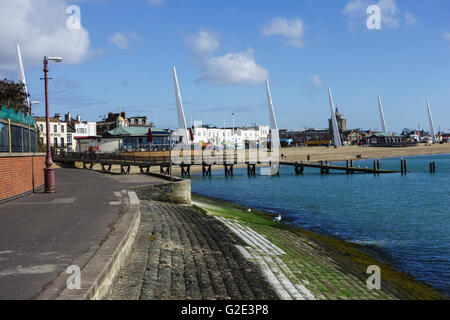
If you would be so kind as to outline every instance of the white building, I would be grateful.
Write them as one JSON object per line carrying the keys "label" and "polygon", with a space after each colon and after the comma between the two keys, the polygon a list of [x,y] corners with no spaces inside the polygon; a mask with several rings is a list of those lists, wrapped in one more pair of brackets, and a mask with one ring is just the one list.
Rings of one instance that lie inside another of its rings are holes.
{"label": "white building", "polygon": [[[50,118],[50,143],[51,147],[56,148],[66,148],[68,142],[67,133],[68,129],[67,124],[61,120],[60,114],[55,114],[54,118]],[[46,144],[46,117],[35,117],[36,123],[40,131],[40,138],[42,143]]]}
{"label": "white building", "polygon": [[250,126],[235,128],[233,134],[233,128],[221,128],[197,125],[193,127],[194,142],[195,144],[210,145],[221,148],[219,149],[230,147],[234,145],[238,148],[244,148],[246,143],[251,143],[255,145],[260,145],[268,140],[269,132],[269,126],[258,126],[248,127]]}
{"label": "white building", "polygon": [[76,119],[72,119],[70,113],[65,115],[65,121],[68,127],[67,140],[68,147],[70,147],[73,151],[77,150],[77,138],[97,137],[97,129],[96,122],[92,122],[82,121],[80,116],[77,115]]}

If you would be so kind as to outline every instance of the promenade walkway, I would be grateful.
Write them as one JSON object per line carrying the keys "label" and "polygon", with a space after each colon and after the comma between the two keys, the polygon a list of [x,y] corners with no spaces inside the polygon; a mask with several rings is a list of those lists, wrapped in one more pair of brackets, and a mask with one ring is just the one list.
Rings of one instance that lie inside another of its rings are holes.
{"label": "promenade walkway", "polygon": [[[114,226],[128,207],[128,197],[126,189],[134,185],[161,183],[159,179],[147,176],[130,176],[125,180],[118,180],[112,177],[95,172],[72,169],[56,169],[55,173],[57,194],[38,193],[0,204],[0,299],[54,299],[65,286],[65,282],[53,283],[58,276],[64,273],[67,267],[74,264],[83,268],[94,255],[99,247],[108,237]],[[45,288],[52,287],[51,292]]]}

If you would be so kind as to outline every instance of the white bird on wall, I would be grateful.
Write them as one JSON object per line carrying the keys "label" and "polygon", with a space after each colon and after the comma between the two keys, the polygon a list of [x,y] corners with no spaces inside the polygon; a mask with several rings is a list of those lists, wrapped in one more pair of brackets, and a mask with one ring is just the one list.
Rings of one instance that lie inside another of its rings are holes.
{"label": "white bird on wall", "polygon": [[275,222],[280,223],[282,218],[281,215],[277,215],[279,216],[274,217],[273,222]]}

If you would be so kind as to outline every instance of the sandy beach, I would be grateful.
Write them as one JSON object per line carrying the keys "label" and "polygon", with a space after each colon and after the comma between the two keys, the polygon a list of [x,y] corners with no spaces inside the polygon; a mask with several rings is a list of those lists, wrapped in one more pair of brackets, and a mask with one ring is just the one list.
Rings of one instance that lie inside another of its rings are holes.
{"label": "sandy beach", "polygon": [[442,154],[450,154],[450,144],[446,143],[447,144],[437,144],[430,146],[422,144],[416,146],[403,148],[377,147],[369,147],[345,146],[337,148],[331,147],[330,148],[324,147],[288,148],[283,148],[280,153],[286,156],[285,161],[306,161],[309,154],[311,158],[310,161],[312,162],[329,160],[329,162],[351,160],[356,160],[358,155],[361,155],[361,159],[378,159],[396,157],[401,157],[421,155]]}

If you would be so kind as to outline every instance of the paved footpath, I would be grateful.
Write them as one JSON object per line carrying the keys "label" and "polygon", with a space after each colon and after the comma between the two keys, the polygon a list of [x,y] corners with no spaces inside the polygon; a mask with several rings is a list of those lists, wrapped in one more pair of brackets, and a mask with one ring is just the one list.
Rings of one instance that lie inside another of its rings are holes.
{"label": "paved footpath", "polygon": [[[87,264],[101,244],[107,238],[115,224],[128,207],[128,197],[125,191],[129,186],[161,182],[161,180],[147,176],[132,176],[125,178],[107,176],[96,172],[73,169],[56,169],[55,173],[57,194],[38,193],[0,204],[0,299],[29,299],[38,298],[42,291],[72,264],[77,264],[82,268]],[[45,298],[55,298],[59,290],[52,292]],[[65,283],[59,285],[64,290]]]}
{"label": "paved footpath", "polygon": [[246,259],[235,246],[245,244],[218,220],[203,214],[191,207],[165,203],[141,201],[141,227],[136,240],[135,246],[127,264],[111,292],[109,299],[120,300],[140,299],[173,300],[187,300],[232,299],[236,300],[267,299],[279,299],[265,280],[257,266]]}

